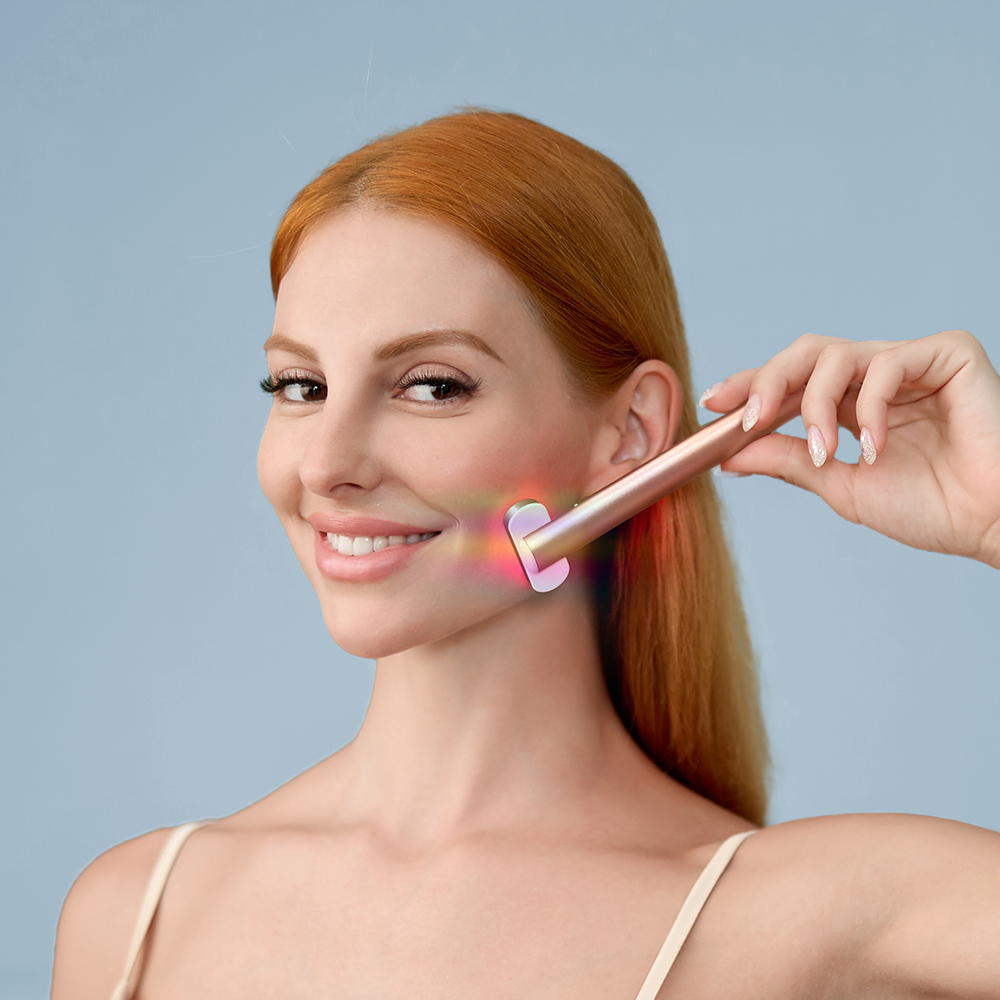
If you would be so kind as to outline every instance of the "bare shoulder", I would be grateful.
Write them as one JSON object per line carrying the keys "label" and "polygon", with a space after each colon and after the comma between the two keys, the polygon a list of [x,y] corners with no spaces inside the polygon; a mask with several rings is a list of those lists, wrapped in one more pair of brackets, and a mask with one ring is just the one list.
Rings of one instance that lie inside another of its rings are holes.
{"label": "bare shoulder", "polygon": [[859,995],[873,989],[881,995],[918,995],[921,990],[939,990],[942,996],[1000,996],[1000,833],[955,821],[910,815],[878,814],[823,817],[782,823],[760,831],[741,850],[741,891],[761,906],[804,922],[822,943],[813,957],[828,970],[849,970]]}
{"label": "bare shoulder", "polygon": [[792,882],[800,886],[812,886],[820,894],[841,892],[849,883],[853,888],[847,899],[859,899],[867,895],[904,900],[910,892],[939,881],[994,873],[1000,878],[1000,833],[956,821],[905,814],[856,814],[795,820],[762,829],[742,851],[748,864],[775,885]]}
{"label": "bare shoulder", "polygon": [[957,821],[907,814],[847,814],[790,821],[765,828],[759,832],[754,845],[762,860],[791,863],[803,870],[812,869],[825,874],[832,859],[841,864],[884,872],[890,877],[894,872],[926,867],[965,865],[975,859],[985,864],[1000,863],[1000,833]]}
{"label": "bare shoulder", "polygon": [[96,858],[76,879],[65,900],[58,923],[51,1000],[107,1000],[120,977],[132,931],[149,877],[170,830],[159,829],[117,845]]}

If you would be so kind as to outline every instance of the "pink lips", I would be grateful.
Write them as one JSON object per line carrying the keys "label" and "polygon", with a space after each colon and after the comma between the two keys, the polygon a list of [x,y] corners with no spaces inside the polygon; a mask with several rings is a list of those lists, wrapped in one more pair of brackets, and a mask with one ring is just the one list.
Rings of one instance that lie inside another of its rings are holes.
{"label": "pink lips", "polygon": [[436,530],[426,527],[374,518],[315,513],[306,518],[315,530],[315,558],[320,574],[329,579],[347,582],[372,582],[383,579],[402,568],[436,536],[406,544],[395,544],[381,550],[362,555],[344,555],[332,547],[326,535],[347,535],[355,537],[410,537]]}

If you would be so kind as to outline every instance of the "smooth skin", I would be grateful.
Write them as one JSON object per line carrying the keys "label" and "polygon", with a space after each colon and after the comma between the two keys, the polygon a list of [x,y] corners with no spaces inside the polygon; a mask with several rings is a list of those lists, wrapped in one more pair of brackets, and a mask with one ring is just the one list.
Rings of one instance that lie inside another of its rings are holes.
{"label": "smooth skin", "polygon": [[[267,362],[273,379],[292,379],[276,395],[260,449],[260,479],[317,594],[329,631],[343,649],[378,659],[372,702],[356,740],[262,800],[193,834],[171,877],[143,959],[142,1000],[326,997],[339,998],[632,1000],[696,875],[722,840],[750,825],[671,780],[651,764],[623,729],[605,692],[587,586],[575,576],[550,596],[531,593],[493,526],[511,502],[529,495],[555,505],[593,492],[669,446],[677,430],[681,391],[674,371],[660,361],[644,362],[611,400],[582,400],[521,288],[497,263],[457,234],[427,221],[374,209],[352,210],[327,221],[305,240],[280,289]],[[994,997],[1000,994],[1000,834],[952,822],[904,816],[843,816],[790,822],[765,829],[744,844],[712,897],[661,992],[663,998]],[[895,420],[868,415],[880,450],[874,466],[854,472],[887,493],[892,480],[923,482],[924,466],[958,468],[941,523],[914,499],[923,535],[998,565],[1000,384],[969,335],[954,335],[973,360],[958,370],[977,402],[960,405],[944,389],[958,374],[926,391],[943,451]],[[111,849],[83,872],[66,899],[57,939],[53,1000],[105,1000],[117,981],[143,889],[168,831],[159,830]],[[384,576],[357,580],[324,553],[316,522],[376,518],[434,533]],[[711,405],[725,410],[760,392],[765,415],[788,386],[826,368],[799,353],[720,386]],[[782,476],[830,497],[836,510],[867,511],[858,485],[848,509],[834,487],[816,488],[797,446],[771,441],[746,450],[740,470]],[[810,396],[808,413],[826,430],[840,396],[830,386]],[[964,467],[952,442],[974,433],[986,444]],[[984,462],[994,478],[979,488]]]}

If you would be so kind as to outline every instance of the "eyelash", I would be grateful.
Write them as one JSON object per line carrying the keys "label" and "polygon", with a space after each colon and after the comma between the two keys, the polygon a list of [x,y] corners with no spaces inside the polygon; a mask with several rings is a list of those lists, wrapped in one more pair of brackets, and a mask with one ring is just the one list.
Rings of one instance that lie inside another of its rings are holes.
{"label": "eyelash", "polygon": [[[280,396],[285,388],[295,385],[326,388],[322,382],[307,373],[293,371],[275,378],[270,374],[259,382],[260,388],[265,392],[276,398]],[[326,396],[324,391],[324,396],[315,401],[321,401]],[[294,403],[295,401],[286,399],[285,402]]]}
{"label": "eyelash", "polygon": [[[462,397],[470,398],[477,393],[481,385],[481,380],[475,379],[461,378],[427,369],[418,370],[406,374],[394,384],[394,388],[400,393],[414,386],[423,385],[438,387],[457,387],[460,391],[456,394],[433,402],[423,401],[426,405],[445,406]],[[306,373],[292,372],[276,377],[269,375],[260,381],[259,385],[264,392],[277,398],[288,386],[297,385],[326,389],[324,383]],[[314,401],[318,402],[325,398],[325,391],[324,396]],[[297,402],[292,400],[284,400],[290,403]]]}
{"label": "eyelash", "polygon": [[460,391],[455,395],[431,403],[427,400],[427,405],[443,406],[448,405],[462,398],[471,398],[477,393],[481,385],[481,380],[466,378],[434,371],[430,369],[418,369],[408,373],[395,383],[395,389],[400,392],[415,386],[422,385],[436,387],[456,387]]}

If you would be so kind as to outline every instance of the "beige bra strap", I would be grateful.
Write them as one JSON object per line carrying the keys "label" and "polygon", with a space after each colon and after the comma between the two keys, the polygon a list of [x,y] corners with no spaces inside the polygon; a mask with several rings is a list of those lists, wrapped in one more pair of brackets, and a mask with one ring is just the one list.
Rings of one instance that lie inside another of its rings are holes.
{"label": "beige bra strap", "polygon": [[665,979],[709,896],[740,845],[756,830],[751,830],[731,836],[722,843],[691,889],[635,1000],[655,1000]]}
{"label": "beige bra strap", "polygon": [[111,996],[111,1000],[126,1000],[130,996],[129,980],[170,874],[182,847],[190,835],[208,821],[186,823],[175,828],[166,841],[154,866],[142,901],[125,962],[122,978]]}

